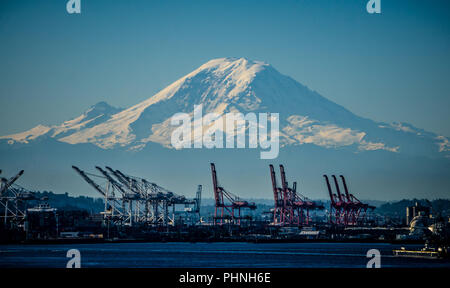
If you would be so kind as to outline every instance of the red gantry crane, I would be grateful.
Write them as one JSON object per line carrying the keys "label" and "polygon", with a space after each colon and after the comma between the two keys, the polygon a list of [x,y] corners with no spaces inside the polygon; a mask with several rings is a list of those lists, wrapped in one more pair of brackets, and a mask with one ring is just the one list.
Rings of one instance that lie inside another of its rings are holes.
{"label": "red gantry crane", "polygon": [[366,215],[368,209],[373,210],[375,209],[375,207],[362,202],[353,195],[349,193],[346,181],[343,175],[340,175],[344,188],[345,194],[342,194],[340,188],[338,180],[336,176],[332,175],[334,182],[337,194],[333,193],[329,180],[328,176],[324,175],[326,182],[331,202],[330,205],[330,215],[329,222],[333,224],[345,226],[353,226],[364,223]]}
{"label": "red gantry crane", "polygon": [[269,165],[270,169],[275,206],[274,209],[274,217],[273,222],[275,225],[288,226],[293,226],[308,225],[310,222],[310,216],[309,214],[311,210],[321,210],[325,208],[322,205],[317,203],[298,193],[297,192],[297,182],[293,182],[292,189],[288,184],[285,171],[284,166],[280,165],[281,182],[282,186],[278,188],[275,171],[273,165]]}
{"label": "red gantry crane", "polygon": [[211,168],[213,185],[215,201],[215,205],[214,224],[223,224],[224,220],[230,220],[231,223],[235,224],[240,225],[241,215],[241,209],[246,208],[252,210],[256,209],[255,203],[251,203],[242,200],[237,196],[227,191],[222,187],[218,184],[217,175],[214,163],[211,163]]}

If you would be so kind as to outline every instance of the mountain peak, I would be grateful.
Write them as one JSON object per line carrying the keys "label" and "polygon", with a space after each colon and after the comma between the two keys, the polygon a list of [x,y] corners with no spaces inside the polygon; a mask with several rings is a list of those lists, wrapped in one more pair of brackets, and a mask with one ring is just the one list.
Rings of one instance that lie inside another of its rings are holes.
{"label": "mountain peak", "polygon": [[110,105],[106,102],[105,101],[101,101],[99,102],[98,102],[90,107],[91,108],[101,109],[116,108]]}
{"label": "mountain peak", "polygon": [[209,60],[209,61],[202,65],[203,66],[218,65],[226,65],[230,64],[237,65],[253,65],[257,64],[262,65],[270,65],[262,61],[258,61],[246,58],[247,57],[223,57],[221,58],[217,58]]}
{"label": "mountain peak", "polygon": [[110,115],[115,114],[123,110],[122,108],[118,108],[110,105],[106,102],[105,101],[101,101],[91,106],[90,107],[83,115],[87,115],[87,118],[91,118],[97,116],[101,114],[105,114]]}
{"label": "mountain peak", "polygon": [[194,71],[195,72],[203,71],[212,69],[222,73],[231,73],[238,70],[242,72],[250,70],[253,70],[253,72],[257,72],[263,70],[266,66],[270,66],[266,62],[250,60],[243,57],[239,58],[233,57],[226,57],[224,58],[219,58],[213,59],[207,62]]}

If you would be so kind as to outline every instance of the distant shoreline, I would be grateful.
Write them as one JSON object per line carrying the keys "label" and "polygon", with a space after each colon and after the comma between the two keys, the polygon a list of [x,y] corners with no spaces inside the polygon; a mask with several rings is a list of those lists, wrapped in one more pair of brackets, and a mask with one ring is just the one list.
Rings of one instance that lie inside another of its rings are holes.
{"label": "distant shoreline", "polygon": [[340,240],[322,239],[220,239],[187,241],[183,239],[179,241],[172,239],[166,241],[162,240],[140,239],[110,239],[112,240],[104,239],[55,239],[51,240],[39,240],[15,242],[4,243],[0,243],[0,245],[32,245],[73,244],[101,244],[124,243],[193,243],[191,244],[202,243],[206,244],[211,243],[250,243],[257,244],[274,243],[274,244],[293,243],[366,243],[407,244],[423,244],[426,242],[422,240],[390,240],[392,241],[370,239],[366,240],[360,239],[344,239]]}

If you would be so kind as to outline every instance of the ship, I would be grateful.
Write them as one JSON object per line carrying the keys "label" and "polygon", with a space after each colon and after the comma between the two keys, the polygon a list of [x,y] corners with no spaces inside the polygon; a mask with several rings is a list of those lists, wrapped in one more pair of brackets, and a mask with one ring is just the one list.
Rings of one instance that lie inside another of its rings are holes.
{"label": "ship", "polygon": [[402,249],[394,250],[393,251],[394,256],[399,257],[423,258],[434,259],[449,259],[449,248],[448,246],[436,247],[430,247],[426,244],[425,243],[425,247],[419,250],[408,250],[404,247],[400,247]]}

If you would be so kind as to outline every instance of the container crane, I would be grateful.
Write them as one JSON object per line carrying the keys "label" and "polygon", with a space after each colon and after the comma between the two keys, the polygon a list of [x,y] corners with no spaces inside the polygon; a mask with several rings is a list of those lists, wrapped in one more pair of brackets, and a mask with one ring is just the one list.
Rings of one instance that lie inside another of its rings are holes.
{"label": "container crane", "polygon": [[308,225],[310,221],[310,217],[309,214],[311,210],[320,210],[325,208],[321,204],[317,203],[298,193],[297,192],[297,182],[293,182],[292,187],[289,187],[284,166],[280,164],[280,171],[282,187],[278,187],[277,184],[275,171],[273,165],[269,165],[272,183],[272,190],[273,188],[275,206],[274,213],[274,225]]}
{"label": "container crane", "polygon": [[[108,186],[104,189],[88,176],[87,173],[75,166],[72,166],[73,169],[90,185],[98,192],[104,197],[105,203],[105,209],[104,216],[107,221],[111,220],[117,223],[129,220],[125,218],[125,208],[123,204],[119,202],[118,198],[115,197],[114,188],[109,191],[112,186],[108,180]],[[117,213],[117,215],[114,214]]]}
{"label": "container crane", "polygon": [[3,218],[4,228],[9,223],[17,227],[21,227],[25,228],[24,224],[25,222],[27,201],[33,200],[37,200],[35,193],[24,188],[14,183],[23,175],[24,171],[25,170],[21,170],[14,176],[8,179],[4,178],[1,178],[0,193],[0,209],[2,210],[0,213],[0,217]]}
{"label": "container crane", "polygon": [[365,203],[363,203],[356,197],[348,192],[348,188],[346,182],[346,181],[343,175],[340,175],[344,188],[346,196],[349,202],[351,202],[353,211],[352,214],[351,223],[355,225],[358,224],[358,221],[364,223],[367,212],[367,210],[369,210],[373,211],[376,207]]}
{"label": "container crane", "polygon": [[340,175],[341,180],[343,185],[345,194],[341,193],[340,186],[337,178],[334,174],[332,176],[337,194],[333,193],[329,180],[328,176],[324,175],[326,182],[330,198],[330,216],[329,220],[330,224],[340,225],[345,226],[354,226],[360,224],[364,222],[367,210],[369,209],[373,210],[376,207],[363,203],[352,194],[349,193],[346,181],[343,175]]}
{"label": "container crane", "polygon": [[219,186],[215,164],[211,162],[211,168],[213,185],[215,201],[215,205],[214,224],[219,224],[221,225],[225,222],[223,221],[228,219],[234,224],[240,225],[241,215],[241,210],[246,208],[252,210],[256,209],[255,203],[251,203],[242,200],[237,196],[225,190],[223,187]]}

